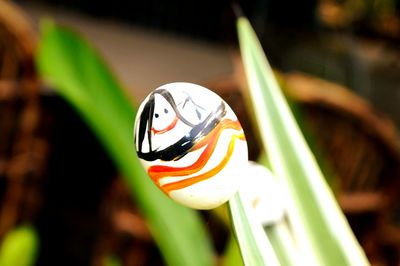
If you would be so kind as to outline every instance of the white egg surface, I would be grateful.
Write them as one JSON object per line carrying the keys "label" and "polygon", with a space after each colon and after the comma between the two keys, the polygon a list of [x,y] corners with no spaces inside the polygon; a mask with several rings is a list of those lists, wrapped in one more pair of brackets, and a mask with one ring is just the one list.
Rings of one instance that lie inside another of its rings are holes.
{"label": "white egg surface", "polygon": [[192,208],[199,209],[209,209],[217,207],[227,201],[238,189],[248,163],[248,156],[247,145],[242,127],[232,109],[215,93],[199,85],[181,82],[164,85],[156,89],[148,95],[139,108],[136,119],[134,132],[136,151],[149,176],[160,189],[175,201]]}

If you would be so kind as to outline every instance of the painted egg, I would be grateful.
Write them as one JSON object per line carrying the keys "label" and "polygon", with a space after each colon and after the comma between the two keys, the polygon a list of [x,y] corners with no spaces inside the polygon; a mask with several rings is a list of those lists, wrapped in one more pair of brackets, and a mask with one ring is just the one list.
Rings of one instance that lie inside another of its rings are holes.
{"label": "painted egg", "polygon": [[238,189],[248,163],[248,156],[247,145],[242,127],[232,109],[215,93],[201,86],[189,83],[178,82],[164,85],[156,89],[148,95],[139,108],[135,123],[135,143],[137,154],[151,179],[162,191],[175,201],[192,208],[199,209],[209,209],[217,207],[227,201]]}

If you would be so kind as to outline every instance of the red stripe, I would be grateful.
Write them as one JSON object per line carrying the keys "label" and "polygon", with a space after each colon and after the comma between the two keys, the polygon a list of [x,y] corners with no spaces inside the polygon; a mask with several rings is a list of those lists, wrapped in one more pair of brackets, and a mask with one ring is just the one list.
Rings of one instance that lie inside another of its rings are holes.
{"label": "red stripe", "polygon": [[162,134],[172,129],[176,126],[178,119],[178,118],[176,115],[174,119],[166,128],[159,130],[157,130],[152,127],[151,129],[154,134]]}
{"label": "red stripe", "polygon": [[[229,119],[225,119],[220,123],[206,136],[202,139],[193,147],[191,151],[197,150],[207,145],[207,146],[196,161],[196,162],[191,165],[184,167],[173,167],[160,165],[156,165],[152,166],[148,169],[148,173],[152,179],[156,184],[159,184],[159,179],[164,177],[185,176],[195,173],[201,170],[207,163],[214,151],[220,136],[222,132],[226,129],[233,129],[239,131],[242,129],[240,123]],[[203,173],[202,178],[193,177],[186,180],[191,180],[195,183],[210,177],[212,176],[204,174]],[[213,176],[216,173],[214,169],[206,173],[213,172]],[[244,140],[244,135],[242,134],[238,137]],[[222,168],[217,171],[218,173]]]}
{"label": "red stripe", "polygon": [[238,135],[232,135],[227,151],[224,157],[218,165],[212,169],[202,174],[185,179],[179,181],[166,184],[161,187],[164,192],[168,193],[173,190],[176,190],[184,188],[192,185],[199,182],[210,178],[214,176],[220,172],[226,165],[230,159],[233,153],[235,145],[235,141],[237,138],[243,140],[244,140],[244,136],[245,135],[242,134]]}

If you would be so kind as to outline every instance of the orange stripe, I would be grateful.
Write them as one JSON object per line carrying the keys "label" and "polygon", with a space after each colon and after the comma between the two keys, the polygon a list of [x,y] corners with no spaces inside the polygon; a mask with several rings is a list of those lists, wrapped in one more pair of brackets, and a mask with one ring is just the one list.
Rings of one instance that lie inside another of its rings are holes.
{"label": "orange stripe", "polygon": [[230,159],[232,155],[234,149],[235,143],[235,141],[237,138],[242,140],[246,139],[245,138],[243,133],[239,135],[233,135],[229,144],[226,154],[223,159],[217,166],[210,170],[200,175],[189,178],[179,181],[171,183],[169,183],[161,187],[164,192],[168,193],[173,190],[176,190],[184,188],[199,182],[207,179],[214,176],[222,170],[226,165]]}
{"label": "orange stripe", "polygon": [[158,182],[158,179],[162,178],[166,176],[182,176],[189,175],[198,171],[204,166],[214,150],[216,146],[215,144],[217,141],[220,130],[213,130],[211,133],[202,139],[202,143],[198,142],[191,150],[196,150],[200,148],[206,144],[204,143],[210,142],[202,153],[199,157],[196,162],[189,166],[183,167],[174,167],[158,165],[152,166],[148,169],[148,173],[154,181]]}
{"label": "orange stripe", "polygon": [[228,128],[237,130],[241,130],[240,122],[228,119],[221,121],[217,126],[211,133],[206,136],[201,140],[193,147],[191,151],[197,150],[207,144],[207,146],[199,157],[196,162],[189,166],[183,167],[174,167],[158,165],[152,166],[148,169],[148,173],[154,182],[158,183],[158,179],[168,176],[183,176],[192,174],[199,171],[204,167],[211,155],[214,151],[218,140],[223,130]]}
{"label": "orange stripe", "polygon": [[159,183],[159,179],[168,176],[184,176],[192,174],[202,169],[208,160],[207,160],[215,150],[216,144],[212,145],[208,145],[204,150],[199,157],[196,162],[189,166],[180,168],[160,165],[151,166],[148,170],[149,175],[154,182]]}

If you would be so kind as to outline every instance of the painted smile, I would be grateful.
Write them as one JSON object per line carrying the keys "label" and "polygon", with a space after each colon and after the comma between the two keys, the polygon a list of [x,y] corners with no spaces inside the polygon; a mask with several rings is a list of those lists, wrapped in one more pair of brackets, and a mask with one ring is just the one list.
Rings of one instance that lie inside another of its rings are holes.
{"label": "painted smile", "polygon": [[178,119],[178,118],[176,115],[174,119],[167,127],[163,128],[165,129],[158,130],[153,127],[151,129],[154,134],[162,134],[166,132],[167,132],[175,127],[177,123]]}

